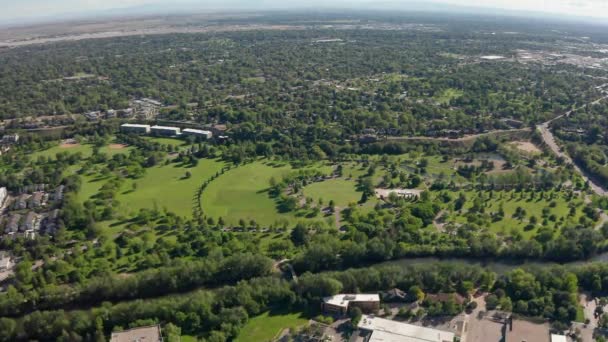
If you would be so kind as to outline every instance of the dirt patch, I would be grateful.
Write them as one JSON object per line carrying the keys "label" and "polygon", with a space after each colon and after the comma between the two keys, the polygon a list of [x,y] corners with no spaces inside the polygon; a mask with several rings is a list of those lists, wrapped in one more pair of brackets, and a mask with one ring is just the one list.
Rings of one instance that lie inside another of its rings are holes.
{"label": "dirt patch", "polygon": [[110,144],[108,147],[113,150],[118,150],[123,149],[127,147],[127,145],[123,144]]}
{"label": "dirt patch", "polygon": [[515,141],[517,142],[512,142],[511,145],[521,151],[532,154],[541,154],[542,152],[537,146],[530,142],[526,141]]}
{"label": "dirt patch", "polygon": [[76,140],[70,139],[66,139],[68,140],[64,140],[60,145],[60,148],[74,148],[80,146],[80,145]]}

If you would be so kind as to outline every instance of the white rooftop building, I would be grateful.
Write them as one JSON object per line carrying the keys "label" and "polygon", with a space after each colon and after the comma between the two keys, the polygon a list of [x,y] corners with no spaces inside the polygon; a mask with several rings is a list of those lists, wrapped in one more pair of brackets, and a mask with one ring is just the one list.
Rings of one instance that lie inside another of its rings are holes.
{"label": "white rooftop building", "polygon": [[380,297],[378,294],[339,294],[323,298],[323,309],[328,312],[332,312],[336,313],[345,314],[350,306],[356,306],[365,312],[371,312],[379,309]]}
{"label": "white rooftop building", "polygon": [[358,328],[367,331],[372,332],[367,342],[453,342],[455,334],[450,332],[403,323],[367,315],[363,315],[359,321]]}
{"label": "white rooftop building", "polygon": [[121,127],[121,131],[131,133],[135,133],[146,134],[150,133],[151,128],[150,125],[136,124],[124,124],[119,127]]}
{"label": "white rooftop building", "polygon": [[0,187],[0,208],[2,207],[6,200],[8,196],[8,193],[6,188],[4,187]]}
{"label": "white rooftop building", "polygon": [[0,272],[6,271],[10,269],[11,269],[12,264],[10,256],[3,254],[5,253],[0,252]]}
{"label": "white rooftop building", "polygon": [[563,335],[551,334],[551,342],[568,342],[567,337]]}
{"label": "white rooftop building", "polygon": [[190,135],[203,137],[208,140],[212,138],[212,131],[193,129],[187,128],[182,131],[182,133],[185,135]]}
{"label": "white rooftop building", "polygon": [[153,134],[165,136],[172,136],[179,135],[181,134],[180,130],[181,129],[177,127],[161,126],[156,125],[151,127],[151,131]]}

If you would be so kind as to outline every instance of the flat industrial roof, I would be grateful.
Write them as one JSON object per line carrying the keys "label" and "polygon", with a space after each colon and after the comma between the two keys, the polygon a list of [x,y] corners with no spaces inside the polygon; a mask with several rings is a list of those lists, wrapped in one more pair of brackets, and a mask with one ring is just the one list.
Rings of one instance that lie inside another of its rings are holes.
{"label": "flat industrial roof", "polygon": [[210,134],[212,133],[211,131],[195,129],[185,128],[187,129],[183,129],[183,132],[188,133],[206,134]]}
{"label": "flat industrial roof", "polygon": [[375,301],[379,302],[380,298],[378,294],[340,294],[332,296],[323,298],[324,303],[337,306],[348,307],[348,302],[371,302]]}
{"label": "flat industrial roof", "polygon": [[567,340],[566,336],[562,335],[552,334],[551,337],[551,342],[567,342]]}
{"label": "flat industrial roof", "polygon": [[112,333],[111,336],[110,342],[131,342],[135,341],[142,342],[158,342],[162,340],[161,337],[160,326],[149,326],[147,327],[143,327],[131,329],[125,331]]}
{"label": "flat industrial roof", "polygon": [[146,128],[150,128],[150,125],[138,124],[122,124],[121,127],[127,127]]}
{"label": "flat industrial roof", "polygon": [[378,342],[382,341],[391,342],[452,342],[454,339],[454,333],[410,324],[403,323],[386,319],[374,317],[369,315],[363,315],[358,325],[359,328],[373,331],[369,341]]}
{"label": "flat industrial roof", "polygon": [[177,127],[161,126],[156,125],[151,127],[153,129],[158,129],[175,130],[179,130],[181,129]]}

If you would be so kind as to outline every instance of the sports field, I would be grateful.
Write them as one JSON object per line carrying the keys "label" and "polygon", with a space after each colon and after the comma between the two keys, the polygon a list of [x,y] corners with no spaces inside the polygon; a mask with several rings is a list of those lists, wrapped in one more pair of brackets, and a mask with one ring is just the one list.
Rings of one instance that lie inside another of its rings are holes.
{"label": "sports field", "polygon": [[242,329],[238,337],[234,340],[235,342],[266,341],[271,341],[280,334],[283,329],[296,328],[305,325],[308,321],[301,313],[279,314],[273,314],[269,312],[266,312],[250,319]]}

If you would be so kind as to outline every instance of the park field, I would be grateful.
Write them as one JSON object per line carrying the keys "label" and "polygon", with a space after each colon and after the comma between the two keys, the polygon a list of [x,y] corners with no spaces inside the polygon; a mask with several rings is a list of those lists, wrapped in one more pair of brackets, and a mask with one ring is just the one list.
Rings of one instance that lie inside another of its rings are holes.
{"label": "park field", "polygon": [[277,337],[283,329],[297,328],[307,324],[308,320],[300,313],[291,313],[287,314],[283,313],[279,314],[274,314],[270,312],[266,312],[262,314],[251,318],[241,330],[239,336],[233,341],[235,342],[270,341]]}
{"label": "park field", "polygon": [[358,202],[361,198],[362,192],[356,191],[356,182],[352,180],[338,179],[331,179],[324,181],[311,184],[305,187],[303,192],[305,196],[313,198],[316,203],[319,199],[323,199],[323,203],[327,203],[331,200],[333,200],[336,206],[345,207],[349,204]]}
{"label": "park field", "polygon": [[[116,199],[120,202],[119,214],[130,215],[136,213],[139,209],[148,208],[166,209],[180,216],[191,217],[193,210],[193,198],[198,188],[205,181],[222,169],[224,163],[216,160],[202,159],[196,167],[189,168],[177,166],[173,164],[157,166],[146,169],[145,175],[138,179],[126,179],[119,194]],[[78,196],[80,200],[85,201],[96,194],[106,181],[95,176],[84,176],[82,186]],[[185,177],[186,172],[192,173],[190,178]]]}
{"label": "park field", "polygon": [[[77,144],[65,146],[63,145],[57,145],[50,148],[32,153],[29,157],[33,160],[35,160],[40,156],[48,158],[55,158],[58,153],[71,153],[69,154],[81,153],[83,158],[87,158],[91,156],[93,152],[93,145],[84,143],[86,144]],[[134,148],[129,146],[120,146],[116,144],[112,143],[111,144],[104,146],[99,149],[99,152],[107,155],[111,157],[116,154],[124,153],[128,153]]]}
{"label": "park field", "polygon": [[[285,175],[294,170],[289,164],[282,163],[278,164],[265,161],[257,161],[252,163],[234,168],[212,181],[204,191],[202,197],[202,206],[204,214],[217,219],[221,217],[228,224],[236,225],[241,219],[247,221],[253,220],[262,225],[269,225],[286,220],[294,224],[298,219],[294,213],[278,213],[276,200],[270,197],[268,193],[269,183],[271,178],[278,180]],[[309,167],[321,170],[327,174],[331,167],[316,165]]]}
{"label": "park field", "polygon": [[[562,221],[576,223],[583,214],[582,212],[583,200],[579,198],[567,199],[562,192],[551,191],[547,192],[547,196],[542,199],[538,195],[531,199],[529,193],[524,193],[524,197],[514,191],[496,191],[492,199],[488,198],[488,192],[484,192],[485,211],[488,213],[497,212],[502,204],[505,215],[503,219],[497,222],[491,222],[489,230],[498,234],[507,235],[514,231],[521,232],[524,238],[532,238],[542,224],[543,218],[543,209],[547,207],[549,215],[555,215],[557,222]],[[465,211],[472,207],[473,199],[478,196],[478,192],[472,192],[470,191],[465,193],[468,200],[464,207]],[[538,220],[537,228],[527,231],[524,229],[529,223],[529,218],[534,215]],[[525,216],[522,220],[512,217],[518,207],[523,208],[526,212]],[[456,223],[467,223],[466,217],[454,213],[450,216]],[[569,204],[576,206],[576,212],[574,216],[568,218],[569,210]],[[549,193],[553,193],[554,198],[550,201],[548,198]],[[555,222],[548,221],[550,225],[554,225]],[[555,205],[550,205],[552,201]]]}

